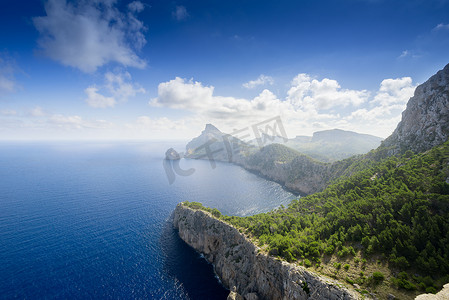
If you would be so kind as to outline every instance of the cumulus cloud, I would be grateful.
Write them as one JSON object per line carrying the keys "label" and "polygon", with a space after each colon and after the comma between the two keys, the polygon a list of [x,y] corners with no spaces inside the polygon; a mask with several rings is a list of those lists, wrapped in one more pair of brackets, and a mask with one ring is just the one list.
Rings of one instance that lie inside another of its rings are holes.
{"label": "cumulus cloud", "polygon": [[137,0],[129,4],[127,13],[121,12],[115,7],[116,1],[110,0],[82,1],[68,2],[64,0],[48,0],[45,5],[46,16],[36,17],[32,20],[40,35],[38,44],[43,54],[64,65],[77,68],[84,72],[93,72],[98,68],[110,62],[115,62],[127,66],[144,68],[147,63],[136,54],[146,43],[144,33],[146,29],[142,22],[136,18],[136,13],[143,11],[143,4]]}
{"label": "cumulus cloud", "polygon": [[262,74],[255,80],[252,80],[242,85],[243,87],[248,89],[252,89],[258,86],[269,85],[273,85],[274,83],[274,81],[272,77],[270,76],[266,76]]}
{"label": "cumulus cloud", "polygon": [[339,106],[345,107],[349,105],[358,106],[368,100],[369,95],[368,91],[364,90],[358,91],[359,90],[342,89],[336,80],[325,78],[320,81],[316,79],[312,79],[308,74],[299,74],[292,80],[291,87],[288,92],[288,100],[297,107],[304,110],[324,110]]}
{"label": "cumulus cloud", "polygon": [[132,80],[131,75],[127,72],[121,73],[117,73],[107,72],[105,75],[105,85],[101,89],[105,92],[109,94],[109,96],[105,96],[99,92],[101,90],[97,86],[93,85],[85,89],[85,92],[87,96],[85,100],[89,106],[96,108],[101,108],[114,107],[117,102],[126,102],[130,97],[134,97],[139,93],[145,93],[146,91],[141,87],[137,84],[134,84],[130,81]]}
{"label": "cumulus cloud", "polygon": [[363,124],[364,127],[376,129],[381,132],[391,133],[401,119],[401,113],[406,107],[407,102],[413,95],[416,85],[413,85],[411,77],[402,77],[404,78],[390,79],[386,79],[381,82],[378,92],[370,102],[368,107],[359,109],[352,112],[343,119],[354,124]]}
{"label": "cumulus cloud", "polygon": [[189,16],[188,12],[187,11],[186,7],[182,6],[176,6],[174,11],[172,13],[173,18],[177,20],[178,21],[182,21],[188,18]]}
{"label": "cumulus cloud", "polygon": [[87,88],[86,87],[85,92],[87,96],[86,101],[88,105],[94,108],[101,108],[114,107],[116,103],[115,99],[112,97],[108,97],[101,95],[103,94],[98,93],[98,88],[94,86],[91,86]]}
{"label": "cumulus cloud", "polygon": [[205,106],[205,103],[211,103],[214,87],[205,87],[199,82],[194,82],[193,79],[188,80],[177,77],[176,78],[167,82],[160,83],[158,86],[158,97],[151,100],[150,103],[155,106],[166,106],[177,109],[185,109],[190,110],[195,109],[199,109]]}
{"label": "cumulus cloud", "polygon": [[386,79],[381,82],[379,90],[375,97],[373,101],[379,103],[383,106],[393,105],[394,104],[405,105],[409,99],[413,94],[416,87],[412,83],[412,78],[408,77],[402,77],[404,78],[392,79]]}
{"label": "cumulus cloud", "polygon": [[285,99],[281,99],[268,89],[264,89],[261,93],[252,99],[244,99],[232,97],[226,97],[214,95],[214,87],[201,84],[203,83],[177,77],[167,82],[160,83],[158,89],[158,96],[150,100],[150,105],[161,106],[189,111],[200,117],[228,128],[237,128],[278,115],[282,117],[284,121],[294,134],[309,134],[317,130],[339,128],[386,136],[393,130],[400,118],[400,113],[404,108],[407,101],[413,94],[415,88],[410,77],[394,79],[386,79],[382,81],[378,90],[373,93],[363,90],[343,89],[336,80],[325,78],[321,80],[313,79],[309,74],[298,74],[292,81]]}

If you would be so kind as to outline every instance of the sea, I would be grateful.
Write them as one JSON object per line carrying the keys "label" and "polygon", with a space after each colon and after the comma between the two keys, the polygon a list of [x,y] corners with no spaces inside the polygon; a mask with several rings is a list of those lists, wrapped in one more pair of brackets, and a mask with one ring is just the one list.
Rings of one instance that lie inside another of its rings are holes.
{"label": "sea", "polygon": [[204,160],[181,160],[176,169],[164,162],[165,151],[171,146],[182,152],[185,142],[100,141],[60,141],[56,142],[0,142],[0,299],[226,299],[228,293],[204,258],[180,239],[171,222],[172,213],[178,203],[184,201],[196,201],[219,209],[223,214],[245,216],[268,211],[290,202],[295,196],[276,183],[268,181],[235,165]]}

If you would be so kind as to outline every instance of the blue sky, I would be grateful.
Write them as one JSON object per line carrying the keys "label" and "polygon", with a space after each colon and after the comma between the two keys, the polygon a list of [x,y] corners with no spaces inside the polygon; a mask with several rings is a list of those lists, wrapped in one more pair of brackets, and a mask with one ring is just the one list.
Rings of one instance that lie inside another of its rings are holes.
{"label": "blue sky", "polygon": [[0,2],[0,139],[188,139],[198,134],[206,123],[212,123],[227,133],[279,115],[289,136],[308,135],[319,130],[339,128],[386,137],[394,130],[407,101],[413,94],[414,88],[449,63],[449,0],[388,0],[226,1],[167,1],[159,0],[125,1],[113,0],[77,1],[57,0],[31,1],[17,0]]}

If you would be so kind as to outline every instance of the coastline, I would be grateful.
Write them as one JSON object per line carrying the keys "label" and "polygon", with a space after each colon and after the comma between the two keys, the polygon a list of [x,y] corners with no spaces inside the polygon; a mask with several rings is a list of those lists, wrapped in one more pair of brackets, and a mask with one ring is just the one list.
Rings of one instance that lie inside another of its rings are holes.
{"label": "coastline", "polygon": [[313,273],[305,268],[267,255],[249,239],[236,228],[204,211],[191,208],[179,203],[173,214],[173,224],[182,240],[197,251],[203,254],[205,259],[212,264],[217,275],[224,286],[231,290],[231,294],[239,295],[244,299],[250,300],[263,299],[361,299],[360,295],[350,287],[338,281]]}

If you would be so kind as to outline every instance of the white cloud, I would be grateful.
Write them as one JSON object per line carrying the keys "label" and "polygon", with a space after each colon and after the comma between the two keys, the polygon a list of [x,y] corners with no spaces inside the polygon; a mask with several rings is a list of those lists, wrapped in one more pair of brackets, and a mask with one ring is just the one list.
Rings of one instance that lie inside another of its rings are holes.
{"label": "white cloud", "polygon": [[390,79],[386,79],[381,82],[380,87],[374,98],[369,103],[369,107],[356,110],[344,118],[345,120],[354,124],[359,124],[368,130],[370,127],[380,132],[385,132],[384,136],[391,133],[401,119],[401,113],[406,107],[408,100],[412,97],[416,87],[412,82],[411,77],[402,77],[404,78]]}
{"label": "white cloud", "polygon": [[386,106],[396,104],[403,105],[405,109],[405,105],[409,99],[413,94],[416,87],[412,83],[412,79],[409,77],[402,77],[404,78],[392,79],[386,79],[381,82],[379,90],[375,97],[373,101],[379,103],[383,106]]}
{"label": "white cloud", "polygon": [[410,77],[383,80],[378,90],[372,94],[365,90],[357,90],[343,89],[337,81],[326,78],[321,80],[313,79],[307,74],[299,74],[292,81],[285,99],[280,99],[268,89],[263,90],[259,95],[252,99],[216,96],[213,86],[206,86],[201,83],[177,77],[173,80],[159,84],[158,91],[158,96],[150,100],[150,105],[166,107],[190,111],[194,116],[216,124],[224,130],[230,130],[247,126],[278,115],[282,117],[284,124],[292,135],[309,134],[318,130],[338,128],[373,134],[385,137],[394,129],[400,119],[400,113],[405,108],[405,104],[412,95],[415,88]]}
{"label": "white cloud", "polygon": [[272,85],[274,84],[274,81],[272,77],[270,76],[266,76],[262,74],[255,80],[252,80],[248,82],[243,84],[242,86],[248,89],[252,89],[258,86],[267,85],[267,84]]}
{"label": "white cloud", "polygon": [[122,13],[114,6],[116,1],[106,0],[66,2],[66,0],[48,0],[45,6],[46,16],[33,18],[34,24],[40,34],[38,43],[43,53],[52,59],[64,65],[74,67],[86,72],[93,72],[98,68],[110,62],[116,62],[126,66],[142,68],[147,64],[135,53],[145,45],[146,41],[143,33],[146,29],[142,22],[137,19],[135,14],[143,9],[143,5],[137,1],[130,3],[128,13]]}
{"label": "white cloud", "polygon": [[113,95],[113,97],[119,101],[126,102],[130,97],[134,97],[138,93],[145,93],[146,91],[140,85],[131,83],[131,76],[128,72],[115,74],[111,72],[105,73],[106,83],[106,87],[109,92]]}
{"label": "white cloud", "polygon": [[134,12],[139,13],[143,11],[145,7],[144,8],[144,4],[139,1],[134,1],[128,4],[128,9],[132,12]]}
{"label": "white cloud", "polygon": [[105,74],[105,84],[103,88],[104,92],[110,94],[110,96],[105,96],[99,92],[101,89],[94,85],[89,87],[84,90],[87,95],[86,101],[89,106],[96,108],[101,108],[114,107],[117,102],[126,102],[130,97],[134,97],[138,93],[145,93],[146,91],[141,87],[137,84],[133,84],[131,81],[131,76],[128,72],[120,73],[115,73],[109,72]]}
{"label": "white cloud", "polygon": [[305,110],[323,110],[335,107],[345,107],[349,105],[358,106],[367,101],[369,94],[365,89],[360,91],[356,90],[342,89],[337,81],[326,78],[320,81],[312,78],[306,74],[298,74],[292,81],[292,86],[288,92],[288,100],[294,105],[300,109]]}
{"label": "white cloud", "polygon": [[158,86],[158,97],[151,100],[150,103],[155,106],[166,106],[177,109],[185,109],[189,110],[200,109],[205,106],[206,103],[211,103],[214,87],[206,87],[202,85],[202,83],[176,77],[176,78],[167,82],[160,83]]}
{"label": "white cloud", "polygon": [[433,29],[434,31],[445,30],[449,30],[449,24],[445,24],[441,23],[439,24],[435,27]]}
{"label": "white cloud", "polygon": [[115,99],[112,97],[106,97],[98,93],[98,88],[94,86],[91,86],[87,88],[86,87],[85,92],[87,95],[86,101],[88,105],[94,108],[101,108],[114,107],[116,103]]}
{"label": "white cloud", "polygon": [[189,15],[186,8],[183,6],[176,6],[175,10],[172,13],[173,18],[174,18],[178,21],[182,21],[188,18],[189,16]]}

